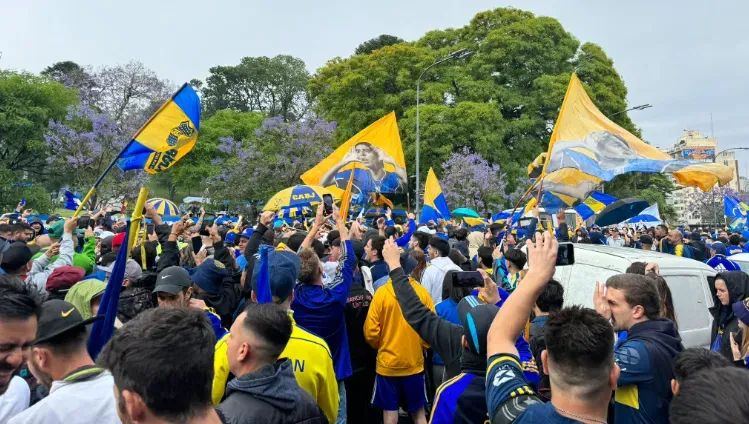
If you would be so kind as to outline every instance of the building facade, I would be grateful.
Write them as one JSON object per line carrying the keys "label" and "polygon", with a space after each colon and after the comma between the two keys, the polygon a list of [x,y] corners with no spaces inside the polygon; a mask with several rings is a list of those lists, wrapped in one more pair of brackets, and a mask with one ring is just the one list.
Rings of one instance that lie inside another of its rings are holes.
{"label": "building facade", "polygon": [[[682,134],[673,147],[665,150],[672,158],[721,163],[732,168],[734,177],[727,187],[735,191],[742,191],[739,173],[739,167],[733,151],[721,152],[718,148],[718,140],[713,137],[709,137],[696,130],[684,130]],[[716,203],[720,202],[720,208],[716,207],[714,213],[709,213],[712,207],[697,208],[690,200],[699,189],[692,187],[687,187],[670,193],[666,202],[673,207],[677,215],[677,224],[695,226],[705,224],[714,224],[717,217],[718,223],[723,223],[722,199],[716,199]]]}

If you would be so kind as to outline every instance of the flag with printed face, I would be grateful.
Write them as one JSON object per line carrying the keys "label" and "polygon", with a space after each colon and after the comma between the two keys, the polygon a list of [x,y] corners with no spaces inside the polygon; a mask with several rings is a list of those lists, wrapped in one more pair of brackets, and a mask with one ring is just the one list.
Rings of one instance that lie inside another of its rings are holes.
{"label": "flag with printed face", "polygon": [[602,182],[609,181],[618,175],[632,172],[671,173],[679,185],[698,187],[705,191],[710,190],[716,183],[722,186],[731,181],[733,174],[731,168],[720,164],[691,160],[672,159],[669,155],[646,143],[616,124],[599,111],[588,96],[577,75],[573,74],[552,134],[544,166],[539,178],[543,178],[543,195],[540,203],[550,213],[564,207],[576,206],[585,200]]}
{"label": "flag with printed face", "polygon": [[353,173],[353,191],[352,204],[366,204],[369,200],[369,193],[405,193],[407,189],[407,176],[404,156],[395,114],[391,112],[370,125],[344,143],[316,166],[304,173],[301,178],[306,184],[327,187],[336,187],[342,190],[346,188],[351,174]]}

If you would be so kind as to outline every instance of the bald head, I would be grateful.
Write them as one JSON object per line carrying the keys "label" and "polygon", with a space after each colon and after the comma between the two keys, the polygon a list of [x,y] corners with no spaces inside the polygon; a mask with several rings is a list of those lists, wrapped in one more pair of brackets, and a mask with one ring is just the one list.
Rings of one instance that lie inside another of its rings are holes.
{"label": "bald head", "polygon": [[683,239],[683,236],[681,232],[677,230],[673,230],[668,233],[669,242],[673,244],[681,244]]}
{"label": "bald head", "polygon": [[52,244],[51,240],[49,236],[45,234],[36,237],[35,240],[36,245],[40,247],[40,248],[44,248],[48,247]]}

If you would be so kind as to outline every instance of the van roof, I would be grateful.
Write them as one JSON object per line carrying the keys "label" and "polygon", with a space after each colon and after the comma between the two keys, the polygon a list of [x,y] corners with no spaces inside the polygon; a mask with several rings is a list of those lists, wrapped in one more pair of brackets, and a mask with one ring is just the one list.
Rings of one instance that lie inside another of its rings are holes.
{"label": "van roof", "polygon": [[602,255],[620,258],[629,262],[656,262],[662,268],[695,268],[715,272],[713,268],[701,262],[691,259],[653,251],[622,247],[615,247],[602,245],[584,244],[576,243],[574,249],[577,251],[583,251],[590,252],[586,255],[581,255],[580,258]]}

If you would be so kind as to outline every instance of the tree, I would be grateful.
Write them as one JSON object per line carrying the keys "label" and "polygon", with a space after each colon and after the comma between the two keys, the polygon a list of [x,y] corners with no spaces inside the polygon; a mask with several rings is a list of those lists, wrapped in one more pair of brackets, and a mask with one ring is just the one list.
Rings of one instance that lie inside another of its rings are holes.
{"label": "tree", "polygon": [[136,61],[131,61],[123,65],[105,66],[96,72],[95,77],[97,84],[101,90],[98,100],[95,105],[108,115],[126,134],[132,136],[158,108],[176,89],[173,83],[160,79],[154,71],[146,67],[143,63]]}
{"label": "tree", "polygon": [[451,155],[442,165],[442,174],[440,182],[446,201],[451,208],[468,207],[477,211],[481,216],[502,210],[505,205],[504,199],[506,186],[505,182],[506,174],[502,172],[499,165],[490,163],[479,154],[471,152],[466,146]]}
{"label": "tree", "polygon": [[317,119],[307,121],[285,122],[281,116],[264,119],[261,126],[248,139],[240,140],[233,137],[223,137],[219,146],[220,156],[211,162],[222,171],[213,179],[211,185],[211,198],[228,199],[235,208],[251,200],[266,200],[281,189],[301,183],[300,178],[305,171],[316,165],[333,151],[331,145],[336,124]]}
{"label": "tree", "polygon": [[366,41],[358,46],[355,51],[355,54],[368,54],[374,51],[384,47],[389,46],[396,44],[402,43],[405,41],[398,37],[386,34],[382,34],[382,35]]}
{"label": "tree", "polygon": [[49,213],[53,211],[50,193],[42,186],[21,178],[18,173],[14,173],[7,169],[0,168],[0,210],[5,211],[12,211],[17,205],[22,198],[26,198],[26,208],[32,208],[35,213]]}
{"label": "tree", "polygon": [[47,174],[50,170],[46,165],[47,146],[44,137],[49,121],[65,117],[68,106],[77,102],[76,92],[66,88],[61,84],[44,77],[39,77],[24,73],[0,71],[0,168],[15,172],[17,178],[22,178],[25,174],[32,178],[39,178]]}
{"label": "tree", "polygon": [[217,66],[210,69],[211,75],[207,78],[202,92],[205,112],[210,116],[223,109],[231,109],[243,112],[252,111],[265,113],[269,116],[281,116],[286,121],[292,121],[301,118],[306,113],[308,106],[306,92],[309,76],[305,63],[300,59],[286,55],[279,55],[272,58],[264,57],[244,57],[237,66]]}
{"label": "tree", "polygon": [[[98,112],[85,103],[79,106],[71,106],[63,120],[49,122],[49,133],[44,136],[51,154],[46,161],[49,168],[62,171],[57,173],[58,181],[80,191],[86,192],[126,144],[128,137],[123,135],[117,124],[106,114]],[[92,197],[88,205],[90,209],[95,209],[107,204],[137,197],[138,191],[149,179],[144,171],[129,171],[127,176],[118,168],[114,166]]]}
{"label": "tree", "polygon": [[40,74],[50,78],[62,84],[66,87],[74,89],[78,91],[81,102],[92,104],[96,104],[99,100],[100,88],[91,70],[82,67],[76,63],[71,61],[57,62],[45,68]]}
{"label": "tree", "polygon": [[703,224],[708,224],[715,226],[717,217],[717,225],[721,225],[725,224],[727,219],[724,215],[724,196],[731,196],[745,202],[745,198],[738,193],[726,186],[720,187],[716,185],[713,189],[707,192],[694,188],[686,188],[687,192],[683,194],[686,200],[685,204],[688,211],[688,216],[694,219],[700,219]]}
{"label": "tree", "polygon": [[[609,115],[625,109],[626,87],[603,50],[595,44],[587,43],[583,46],[554,19],[511,8],[501,8],[477,14],[468,25],[461,28],[431,31],[416,42],[391,45],[363,54],[330,60],[314,74],[308,86],[318,116],[340,123],[336,141],[342,142],[384,114],[395,111],[406,153],[407,167],[414,171],[416,85],[418,77],[430,65],[458,49],[466,48],[475,53],[467,59],[450,60],[430,69],[421,79],[421,178],[430,167],[438,168],[452,152],[467,147],[492,162],[502,164],[511,191],[515,190],[515,181],[525,174],[525,168],[540,152],[545,151],[572,73],[577,71],[590,96],[604,114]],[[622,127],[639,134],[623,112],[613,117]],[[469,136],[461,137],[459,131],[450,132],[450,128],[462,128]]]}

